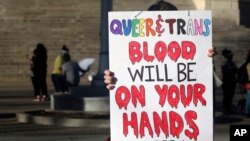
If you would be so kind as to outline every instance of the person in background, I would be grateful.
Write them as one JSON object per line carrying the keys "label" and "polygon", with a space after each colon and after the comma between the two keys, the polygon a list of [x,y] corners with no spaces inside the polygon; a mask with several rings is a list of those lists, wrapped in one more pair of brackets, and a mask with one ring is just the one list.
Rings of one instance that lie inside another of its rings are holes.
{"label": "person in background", "polygon": [[60,53],[55,59],[54,63],[54,67],[51,77],[55,91],[56,93],[60,93],[66,91],[66,89],[64,85],[65,80],[62,69],[63,61],[63,57],[65,54],[69,54],[69,49],[65,46],[67,45],[63,45],[63,46]]}
{"label": "person in background", "polygon": [[165,10],[169,11],[178,10],[176,6],[168,2],[166,2],[163,0],[157,0],[159,1],[155,1],[157,2],[153,4],[148,8],[148,11],[167,11]]}
{"label": "person in background", "polygon": [[241,85],[245,91],[246,93],[246,99],[245,108],[245,112],[248,118],[250,117],[250,51],[249,49],[245,63],[239,68],[238,76],[238,80]]}
{"label": "person in background", "polygon": [[41,43],[38,43],[34,52],[35,52],[33,61],[34,69],[33,67],[34,73],[34,79],[35,97],[35,101],[44,101],[49,99],[48,95],[47,86],[46,78],[47,74],[47,50],[45,46]]}
{"label": "person in background", "polygon": [[89,72],[89,68],[86,70],[82,70],[78,64],[77,62],[72,61],[70,56],[69,54],[65,54],[63,57],[64,64],[63,64],[62,68],[65,79],[65,85],[67,89],[68,92],[69,87],[75,87],[79,85],[80,81],[80,76],[79,72],[83,72],[82,73],[83,76],[88,70]]}
{"label": "person in background", "polygon": [[232,103],[234,95],[237,82],[237,75],[238,69],[234,61],[233,60],[233,54],[231,50],[225,49],[223,51],[222,49],[222,54],[226,60],[222,63],[221,68],[222,73],[222,77],[223,85],[222,83],[223,97],[223,106],[225,114],[231,114],[232,110]]}
{"label": "person in background", "polygon": [[37,50],[35,49],[33,50],[33,54],[31,58],[30,59],[28,55],[26,55],[27,61],[27,62],[30,66],[30,76],[33,88],[34,93],[34,97],[36,97],[35,92],[35,86],[34,71],[34,58],[36,54]]}
{"label": "person in background", "polygon": [[232,102],[235,92],[235,90],[237,82],[237,75],[238,69],[234,61],[233,60],[233,54],[231,50],[225,49],[223,51],[222,49],[222,54],[226,60],[226,61],[223,62],[221,66],[222,76],[223,85],[222,83],[223,97],[223,106],[225,114],[231,114],[232,110]]}

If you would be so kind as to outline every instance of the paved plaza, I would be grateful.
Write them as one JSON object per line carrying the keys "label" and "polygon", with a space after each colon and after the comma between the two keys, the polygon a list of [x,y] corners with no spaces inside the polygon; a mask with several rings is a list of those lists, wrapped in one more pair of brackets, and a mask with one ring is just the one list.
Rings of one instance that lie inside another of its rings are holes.
{"label": "paved plaza", "polygon": [[[21,112],[38,110],[49,109],[50,105],[49,101],[43,102],[36,102],[32,101],[32,88],[27,83],[27,87],[15,86],[11,88],[8,86],[0,88],[0,141],[103,141],[109,134],[109,128],[101,128],[97,126],[92,128],[82,127],[64,127],[57,125],[44,125],[32,123],[21,123],[17,121],[16,114]],[[218,88],[216,96],[216,107],[214,131],[214,141],[229,141],[229,130],[230,124],[250,124],[250,118],[247,118],[241,113],[239,111],[235,114],[228,116],[223,115],[221,111],[221,103],[222,99],[221,90]],[[236,93],[235,102],[240,98],[240,94]]]}

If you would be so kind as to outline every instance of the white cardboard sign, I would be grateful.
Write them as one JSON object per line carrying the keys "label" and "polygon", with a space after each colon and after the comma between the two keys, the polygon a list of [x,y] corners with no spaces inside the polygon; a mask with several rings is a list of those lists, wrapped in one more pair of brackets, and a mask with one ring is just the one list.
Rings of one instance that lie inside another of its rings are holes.
{"label": "white cardboard sign", "polygon": [[212,76],[212,58],[207,57],[207,50],[212,47],[212,24],[210,11],[134,11],[132,12],[109,12],[109,57],[110,70],[114,72],[118,80],[115,89],[110,91],[111,127],[111,139],[114,141],[161,141],[213,141],[213,99]]}

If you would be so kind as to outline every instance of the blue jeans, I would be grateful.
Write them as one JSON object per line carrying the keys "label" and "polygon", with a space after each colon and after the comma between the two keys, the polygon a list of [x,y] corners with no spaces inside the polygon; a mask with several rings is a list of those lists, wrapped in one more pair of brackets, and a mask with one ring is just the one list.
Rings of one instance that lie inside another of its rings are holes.
{"label": "blue jeans", "polygon": [[250,90],[247,90],[246,97],[246,106],[245,110],[246,114],[250,114]]}
{"label": "blue jeans", "polygon": [[56,74],[52,74],[52,81],[56,92],[62,92],[66,90],[65,85],[66,81],[65,83],[65,79],[64,75]]}

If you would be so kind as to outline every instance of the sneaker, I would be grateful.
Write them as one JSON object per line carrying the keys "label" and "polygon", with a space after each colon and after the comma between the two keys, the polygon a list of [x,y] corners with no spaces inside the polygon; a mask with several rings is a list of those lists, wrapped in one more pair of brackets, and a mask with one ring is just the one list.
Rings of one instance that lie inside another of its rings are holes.
{"label": "sneaker", "polygon": [[45,101],[49,100],[49,97],[45,95],[43,95],[41,99],[41,101]]}
{"label": "sneaker", "polygon": [[40,101],[40,96],[38,95],[39,96],[35,96],[35,99],[34,97],[33,101],[38,102]]}

